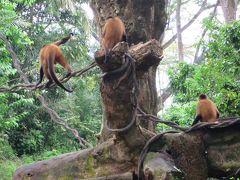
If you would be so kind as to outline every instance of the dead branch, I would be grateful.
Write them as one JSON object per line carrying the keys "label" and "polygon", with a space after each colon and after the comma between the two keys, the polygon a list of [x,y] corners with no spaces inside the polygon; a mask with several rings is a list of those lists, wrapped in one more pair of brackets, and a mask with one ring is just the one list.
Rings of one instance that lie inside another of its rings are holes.
{"label": "dead branch", "polygon": [[79,135],[78,131],[76,129],[72,128],[68,125],[66,121],[61,118],[60,117],[53,109],[49,108],[47,103],[43,96],[39,95],[41,96],[37,96],[37,100],[38,98],[39,100],[42,104],[42,106],[46,109],[50,116],[52,120],[58,124],[59,124],[66,128],[64,129],[70,130],[72,134],[73,134],[76,139],[78,139],[79,142],[81,146],[85,148],[88,147],[92,147],[92,145],[90,144],[82,138]]}
{"label": "dead branch", "polygon": [[161,94],[161,96],[160,94],[157,98],[157,104],[158,102],[157,108],[158,112],[163,108],[162,105],[171,95],[171,89],[169,85],[167,88],[165,88]]}
{"label": "dead branch", "polygon": [[189,127],[185,132],[187,133],[201,129],[206,129],[210,128],[209,129],[213,128],[217,129],[215,128],[219,128],[235,125],[239,125],[240,123],[240,117],[228,117],[224,118],[219,118],[217,122],[212,123],[204,122],[198,123],[193,126]]}
{"label": "dead branch", "polygon": [[178,129],[184,131],[188,129],[188,128],[183,127],[179,126],[176,122],[171,121],[163,120],[160,118],[158,118],[158,117],[151,114],[146,114],[143,110],[138,107],[137,110],[142,114],[137,114],[138,117],[143,117],[148,118],[147,120],[153,121],[158,123],[162,123],[173,128]]}

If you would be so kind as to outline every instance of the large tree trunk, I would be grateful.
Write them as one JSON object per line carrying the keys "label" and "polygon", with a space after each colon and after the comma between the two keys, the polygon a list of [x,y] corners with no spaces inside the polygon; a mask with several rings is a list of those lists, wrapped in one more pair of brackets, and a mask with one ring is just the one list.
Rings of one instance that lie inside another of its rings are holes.
{"label": "large tree trunk", "polygon": [[223,11],[224,17],[226,22],[230,22],[236,19],[237,4],[237,0],[220,0],[220,3]]}
{"label": "large tree trunk", "polygon": [[[145,42],[153,38],[158,39],[163,35],[164,29],[166,22],[167,17],[164,9],[165,7],[165,0],[152,0],[148,1],[140,0],[126,0],[122,1],[100,0],[91,0],[91,6],[94,10],[96,23],[99,31],[99,35],[101,35],[101,31],[107,17],[110,16],[114,16],[118,15],[122,18],[125,24],[129,43],[130,44],[134,43],[134,44],[138,43],[142,41]],[[137,79],[139,92],[138,97],[139,106],[147,113],[157,115],[157,96],[155,80],[156,76],[156,70],[158,63],[148,68],[141,68],[137,70]],[[124,98],[120,95],[131,89],[131,87],[120,92],[114,92],[111,88],[107,88],[105,83],[101,82],[101,93],[103,101],[104,111],[103,121],[102,125],[106,124],[105,120],[112,121],[111,119],[116,119],[120,122],[125,118],[132,119],[129,116],[129,111],[130,107],[127,107],[119,113],[118,105],[119,107],[132,102],[119,102],[118,98]],[[151,131],[154,131],[154,126],[152,122],[140,121],[140,125],[145,128]],[[102,126],[101,136],[101,140],[105,140],[109,137],[109,133],[104,126]],[[118,112],[120,116],[116,117],[110,113],[108,113],[108,109],[112,107],[117,107],[113,109],[114,113]],[[110,94],[113,94],[107,101],[105,97]],[[127,113],[129,117],[122,116]],[[108,86],[112,86],[111,82]],[[131,50],[134,47],[130,47]],[[112,97],[117,98],[113,99]],[[122,117],[119,119],[117,118]]]}
{"label": "large tree trunk", "polygon": [[[128,49],[127,45],[124,43],[117,45],[112,52],[112,57],[107,64],[103,64],[104,57],[99,50],[96,54],[96,60],[100,68],[104,71],[110,71],[118,67],[125,61],[124,56],[128,51],[135,60],[136,71],[131,70],[132,75],[136,76],[137,87],[135,87],[134,79],[129,75],[123,79],[125,72],[121,72],[123,75],[113,75],[103,79],[100,86],[103,108],[103,118],[102,127],[100,135],[100,142],[103,142],[114,136],[119,140],[123,140],[127,144],[132,147],[140,146],[144,144],[142,134],[135,122],[131,129],[120,133],[110,132],[106,126],[108,126],[113,129],[117,129],[125,127],[133,121],[136,117],[136,105],[148,113],[156,114],[156,96],[155,76],[157,65],[158,65],[162,55],[162,51],[159,44],[156,40],[151,40],[149,42],[132,46]],[[153,132],[153,127],[151,123],[143,123],[141,118],[137,118],[137,122],[143,127]],[[133,99],[136,98],[137,102]]]}

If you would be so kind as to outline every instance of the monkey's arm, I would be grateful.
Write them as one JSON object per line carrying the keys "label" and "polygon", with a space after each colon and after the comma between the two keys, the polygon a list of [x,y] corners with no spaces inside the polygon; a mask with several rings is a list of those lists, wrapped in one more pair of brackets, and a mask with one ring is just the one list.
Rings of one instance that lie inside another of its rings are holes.
{"label": "monkey's arm", "polygon": [[192,126],[199,122],[199,121],[201,118],[201,116],[199,115],[197,115],[194,120],[192,124]]}

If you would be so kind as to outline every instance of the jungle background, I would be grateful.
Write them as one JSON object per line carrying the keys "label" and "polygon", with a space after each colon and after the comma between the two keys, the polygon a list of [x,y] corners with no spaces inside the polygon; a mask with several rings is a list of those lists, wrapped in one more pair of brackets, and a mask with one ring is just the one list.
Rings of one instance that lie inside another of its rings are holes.
{"label": "jungle background", "polygon": [[[11,179],[14,172],[18,166],[38,160],[47,159],[52,156],[81,149],[79,142],[66,125],[77,130],[81,138],[94,145],[96,144],[96,135],[100,130],[102,114],[99,90],[100,70],[96,68],[92,69],[80,77],[74,77],[66,83],[67,87],[73,87],[74,92],[70,94],[57,87],[53,87],[47,90],[40,90],[32,91],[26,90],[10,91],[5,88],[24,82],[24,77],[19,72],[26,74],[31,83],[37,82],[39,75],[39,63],[38,54],[42,45],[64,37],[71,32],[75,34],[74,38],[61,47],[66,57],[74,70],[82,69],[93,61],[93,54],[99,47],[100,37],[97,36],[96,29],[88,4],[88,0],[79,1],[69,0],[65,1],[59,0],[44,1],[40,0],[0,0],[0,7],[0,134],[0,178],[5,179]],[[158,115],[164,119],[174,121],[183,126],[189,126],[194,119],[197,96],[201,93],[205,93],[217,104],[222,117],[233,116],[240,116],[240,29],[239,15],[237,10],[238,2],[233,0],[222,1],[208,0],[201,1],[197,0],[169,0],[167,9],[168,21],[164,38],[159,39],[164,49],[164,58],[159,66],[157,76],[158,100]],[[55,111],[61,119],[61,121],[54,119],[38,100],[39,95],[43,96],[48,103],[47,106]],[[156,128],[159,132],[170,128],[159,123]],[[57,70],[58,74],[64,74],[62,67],[58,66]],[[15,58],[11,50],[16,54]],[[16,64],[20,65],[20,71]]]}

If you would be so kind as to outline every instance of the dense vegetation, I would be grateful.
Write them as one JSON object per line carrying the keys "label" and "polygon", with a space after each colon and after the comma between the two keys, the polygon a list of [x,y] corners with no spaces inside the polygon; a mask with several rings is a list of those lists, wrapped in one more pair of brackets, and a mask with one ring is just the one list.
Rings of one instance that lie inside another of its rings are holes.
{"label": "dense vegetation", "polygon": [[223,24],[213,21],[206,21],[205,24],[209,31],[209,37],[207,41],[202,44],[205,48],[204,59],[198,64],[189,64],[184,62],[180,62],[173,68],[169,70],[171,88],[174,96],[174,102],[170,108],[166,110],[165,117],[166,119],[170,119],[176,121],[182,125],[189,125],[194,120],[196,101],[199,94],[204,93],[208,95],[216,104],[221,114],[221,117],[240,116],[240,58],[240,50],[239,52],[240,44],[240,22],[238,21],[228,24]]}

